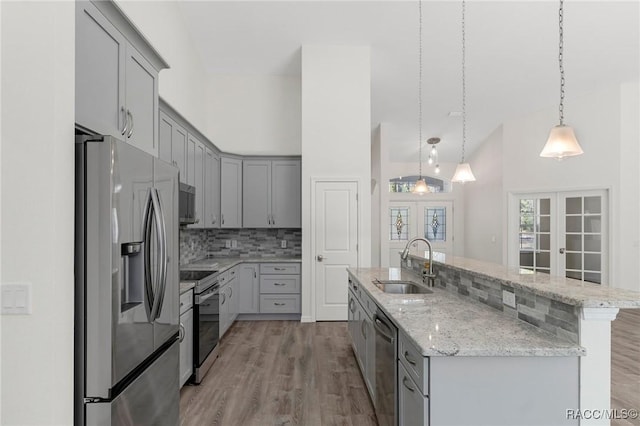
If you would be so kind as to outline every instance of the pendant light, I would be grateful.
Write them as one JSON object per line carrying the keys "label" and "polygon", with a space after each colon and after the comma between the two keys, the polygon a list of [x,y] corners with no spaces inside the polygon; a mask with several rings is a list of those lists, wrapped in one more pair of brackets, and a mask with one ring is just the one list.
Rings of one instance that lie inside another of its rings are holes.
{"label": "pendant light", "polygon": [[564,89],[565,81],[563,61],[563,0],[559,1],[559,51],[560,89],[559,120],[559,125],[554,126],[551,130],[547,141],[543,149],[540,154],[541,157],[546,157],[555,158],[561,161],[564,157],[580,155],[584,153],[577,140],[574,132],[572,128],[564,124],[564,101],[565,93]]}
{"label": "pendant light", "polygon": [[418,90],[419,112],[419,180],[416,182],[412,193],[421,195],[430,192],[425,180],[422,175],[422,122],[422,48],[422,0],[419,0],[418,4],[419,8],[419,61],[419,79]]}
{"label": "pendant light", "polygon": [[465,61],[466,57],[465,42],[465,1],[463,0],[462,3],[462,18],[461,22],[462,34],[462,122],[463,120],[462,129],[462,154],[461,161],[458,165],[451,182],[463,183],[476,180],[471,170],[469,163],[465,163],[466,122],[466,86]]}
{"label": "pendant light", "polygon": [[434,170],[436,174],[440,174],[440,170],[438,158],[438,154],[436,146],[441,140],[440,138],[436,137],[432,137],[427,140],[427,144],[431,146],[428,163],[432,165],[435,161],[436,165]]}

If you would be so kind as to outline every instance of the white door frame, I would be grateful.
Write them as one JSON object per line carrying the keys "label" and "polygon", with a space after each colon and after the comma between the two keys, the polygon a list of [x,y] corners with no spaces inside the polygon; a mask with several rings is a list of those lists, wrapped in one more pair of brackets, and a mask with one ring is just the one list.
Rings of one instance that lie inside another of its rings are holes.
{"label": "white door frame", "polygon": [[[517,204],[517,200],[522,196],[529,196],[533,197],[544,196],[552,196],[552,210],[555,202],[556,221],[552,221],[552,228],[557,235],[559,231],[558,226],[559,217],[558,200],[562,194],[571,194],[595,192],[603,192],[606,199],[603,206],[606,207],[606,213],[603,217],[603,228],[606,226],[607,237],[605,242],[607,251],[606,256],[603,256],[607,277],[603,280],[602,287],[609,287],[616,278],[612,267],[615,250],[613,243],[615,228],[612,222],[614,199],[616,194],[612,186],[590,187],[577,187],[540,190],[513,190],[507,191],[507,209],[506,213],[507,223],[507,231],[505,240],[506,264],[510,267],[518,267],[519,263],[518,254],[518,248],[512,240],[511,236],[517,234],[519,229],[519,214],[514,214]],[[555,256],[558,256],[557,251]],[[557,266],[557,259],[555,263]]]}
{"label": "white door frame", "polygon": [[356,191],[357,224],[358,266],[364,263],[362,257],[363,250],[359,249],[362,247],[362,233],[360,228],[363,219],[362,198],[360,195],[361,189],[366,187],[360,178],[354,177],[311,177],[311,189],[310,200],[311,204],[310,237],[310,277],[311,321],[316,323],[317,319],[316,305],[317,301],[316,296],[317,285],[316,280],[316,241],[315,230],[317,225],[315,216],[316,202],[316,189],[317,183],[324,182],[328,182],[333,183],[337,182],[356,183]]}

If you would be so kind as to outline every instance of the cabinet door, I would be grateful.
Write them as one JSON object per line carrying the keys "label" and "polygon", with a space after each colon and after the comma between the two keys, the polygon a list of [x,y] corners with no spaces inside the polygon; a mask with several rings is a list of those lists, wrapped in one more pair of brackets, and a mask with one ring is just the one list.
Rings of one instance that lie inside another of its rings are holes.
{"label": "cabinet door", "polygon": [[194,168],[194,182],[193,184],[195,188],[195,214],[196,224],[188,226],[191,228],[204,228],[204,217],[206,201],[204,165],[205,161],[205,145],[190,134],[188,136],[188,142],[189,146],[194,145],[195,149],[194,160],[193,164]]}
{"label": "cabinet door", "polygon": [[270,227],[272,223],[271,214],[271,161],[253,160],[245,160],[243,163],[243,184],[242,188],[243,206],[243,227],[248,228],[263,228]]}
{"label": "cabinet door", "polygon": [[375,401],[375,333],[372,319],[364,312],[364,319],[365,341],[363,347],[366,353],[365,367],[364,371],[365,371],[364,377],[369,390],[372,401]]}
{"label": "cabinet door", "polygon": [[[230,313],[231,311],[229,327],[231,326],[236,319],[239,313],[239,280],[237,276],[231,281],[230,286],[230,298],[231,302],[230,307]],[[239,269],[235,268],[236,275]]]}
{"label": "cabinet door", "polygon": [[422,395],[418,387],[404,368],[404,366],[398,361],[398,382],[397,386],[398,392],[398,424],[401,426],[428,425],[428,416],[429,410],[428,398]]}
{"label": "cabinet door", "polygon": [[239,298],[239,314],[246,314],[259,313],[259,289],[258,264],[243,264],[239,266],[238,294]]}
{"label": "cabinet door", "polygon": [[180,386],[182,386],[189,378],[192,375],[193,361],[193,310],[192,308],[180,316],[180,322],[184,336],[180,343]]}
{"label": "cabinet door", "polygon": [[219,207],[220,187],[219,164],[219,158],[213,151],[208,148],[205,148],[204,189],[205,198],[204,228],[219,228]]}
{"label": "cabinet door", "polygon": [[242,226],[242,161],[237,159],[222,157],[221,162],[221,228],[238,228]]}
{"label": "cabinet door", "polygon": [[348,295],[348,332],[350,336],[353,349],[356,350],[355,336],[356,324],[356,306],[357,302],[351,290],[349,290]]}
{"label": "cabinet door", "polygon": [[129,131],[125,135],[129,143],[153,155],[158,156],[157,130],[158,126],[158,73],[144,57],[133,47],[133,46],[128,45],[126,51],[125,97],[126,108],[130,113]]}
{"label": "cabinet door", "polygon": [[230,305],[228,291],[228,285],[226,285],[220,289],[219,307],[220,329],[220,337],[221,339],[228,327],[230,311],[229,307]]}
{"label": "cabinet door", "polygon": [[173,132],[176,125],[175,121],[162,111],[160,111],[159,114],[158,148],[158,157],[164,162],[175,165],[172,156],[172,142]]}
{"label": "cabinet door", "polygon": [[87,1],[83,1],[76,4],[75,105],[76,123],[98,134],[110,135],[122,138],[122,131],[125,121],[125,86],[124,82],[125,74],[126,40],[122,35],[97,9],[94,5]]}
{"label": "cabinet door", "polygon": [[196,180],[195,176],[196,148],[196,140],[191,137],[187,134],[186,143],[186,183],[190,185],[195,186],[195,182]]}
{"label": "cabinet door", "polygon": [[301,228],[301,165],[299,160],[288,160],[286,161],[272,161],[272,195],[271,200],[272,226],[279,228]]}

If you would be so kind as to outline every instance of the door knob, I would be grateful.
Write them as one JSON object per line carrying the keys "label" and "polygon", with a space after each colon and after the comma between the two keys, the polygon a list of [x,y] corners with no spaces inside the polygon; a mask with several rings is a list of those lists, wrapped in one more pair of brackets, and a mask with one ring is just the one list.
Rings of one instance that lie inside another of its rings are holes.
{"label": "door knob", "polygon": [[322,262],[324,259],[323,255],[317,255],[317,260],[318,262]]}
{"label": "door knob", "polygon": [[564,254],[565,252],[565,248],[560,248],[559,251],[560,254]]}

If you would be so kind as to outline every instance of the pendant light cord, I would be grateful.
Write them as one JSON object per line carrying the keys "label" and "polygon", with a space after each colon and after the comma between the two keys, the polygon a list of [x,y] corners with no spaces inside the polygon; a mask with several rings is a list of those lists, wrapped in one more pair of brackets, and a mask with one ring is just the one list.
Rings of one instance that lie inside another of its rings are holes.
{"label": "pendant light cord", "polygon": [[564,1],[560,0],[559,3],[559,54],[558,58],[559,62],[560,78],[560,92],[559,115],[559,119],[560,125],[563,125],[564,120],[564,116],[565,80],[565,75],[563,63],[563,23],[563,5]]}
{"label": "pendant light cord", "polygon": [[466,6],[464,0],[462,2],[462,18],[461,22],[462,34],[462,152],[461,163],[464,163],[465,157],[466,129],[466,74],[465,70],[466,66],[466,50],[465,46],[466,44],[465,21],[465,10]]}
{"label": "pendant light cord", "polygon": [[419,179],[422,179],[422,112],[422,73],[423,75],[422,53],[422,0],[418,0],[419,12],[419,69],[418,90],[419,112],[419,175]]}

